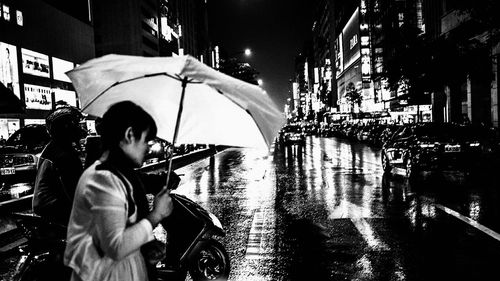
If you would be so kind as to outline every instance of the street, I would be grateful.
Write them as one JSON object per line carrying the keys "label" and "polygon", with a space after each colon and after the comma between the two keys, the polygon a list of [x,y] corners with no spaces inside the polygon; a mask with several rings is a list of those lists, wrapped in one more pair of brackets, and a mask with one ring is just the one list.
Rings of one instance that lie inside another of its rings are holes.
{"label": "street", "polygon": [[187,195],[220,218],[227,235],[221,239],[231,257],[231,280],[497,280],[496,266],[500,260],[500,224],[499,195],[493,180],[486,173],[472,180],[454,174],[422,175],[419,181],[410,183],[402,176],[383,176],[379,151],[364,145],[334,138],[322,138],[309,136],[304,147],[296,146],[276,146],[273,154],[267,157],[260,152],[249,149],[229,149],[209,158],[177,170],[182,176],[182,183],[176,192]]}

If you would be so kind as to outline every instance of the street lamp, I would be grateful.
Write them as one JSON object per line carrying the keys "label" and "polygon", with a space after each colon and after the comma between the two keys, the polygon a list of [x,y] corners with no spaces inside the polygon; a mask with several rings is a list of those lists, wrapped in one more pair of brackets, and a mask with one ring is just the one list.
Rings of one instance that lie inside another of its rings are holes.
{"label": "street lamp", "polygon": [[263,85],[263,80],[259,78],[257,81],[258,85],[261,86]]}
{"label": "street lamp", "polygon": [[252,54],[252,50],[249,48],[247,48],[242,51],[236,52],[231,54],[230,57],[235,57],[239,55],[244,54],[246,58],[247,57],[250,57]]}

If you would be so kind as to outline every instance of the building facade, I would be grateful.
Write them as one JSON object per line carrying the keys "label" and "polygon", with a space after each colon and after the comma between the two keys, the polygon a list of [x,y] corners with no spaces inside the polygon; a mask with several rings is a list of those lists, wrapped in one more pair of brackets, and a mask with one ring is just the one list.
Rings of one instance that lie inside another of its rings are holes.
{"label": "building facade", "polygon": [[88,1],[77,0],[72,2],[73,7],[62,1],[20,0],[13,1],[3,0],[0,3],[0,82],[13,91],[26,105],[26,113],[21,115],[8,114],[0,112],[0,137],[6,139],[15,131],[26,124],[44,124],[46,115],[55,107],[57,102],[62,101],[78,107],[78,100],[75,92],[65,72],[71,70],[77,65],[95,57],[94,32],[92,25],[93,20]]}

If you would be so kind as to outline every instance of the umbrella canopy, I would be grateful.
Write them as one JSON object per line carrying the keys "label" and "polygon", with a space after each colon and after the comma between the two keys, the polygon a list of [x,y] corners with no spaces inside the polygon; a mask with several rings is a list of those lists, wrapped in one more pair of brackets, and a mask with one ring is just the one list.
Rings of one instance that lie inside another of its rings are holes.
{"label": "umbrella canopy", "polygon": [[[176,143],[190,143],[213,144],[246,147],[269,147],[277,133],[286,120],[267,94],[259,87],[228,76],[209,67],[190,56],[174,57],[145,57],[114,55],[108,55],[87,62],[67,73],[72,81],[81,101],[82,110],[90,115],[102,116],[110,105],[120,101],[129,100],[139,105],[152,115],[158,126],[158,136],[166,140],[174,140],[177,119],[179,121],[177,138]],[[182,117],[178,119],[179,104],[183,104]],[[184,94],[182,103],[180,97]]]}
{"label": "umbrella canopy", "polygon": [[7,113],[24,113],[25,111],[25,105],[11,90],[7,88],[1,83],[0,84],[0,114]]}

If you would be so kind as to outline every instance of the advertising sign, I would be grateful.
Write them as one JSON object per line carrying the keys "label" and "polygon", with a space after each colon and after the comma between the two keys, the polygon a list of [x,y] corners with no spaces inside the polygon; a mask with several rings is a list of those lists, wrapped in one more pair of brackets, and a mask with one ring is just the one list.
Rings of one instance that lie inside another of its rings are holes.
{"label": "advertising sign", "polygon": [[346,25],[343,29],[342,33],[343,37],[342,44],[344,56],[344,69],[348,68],[348,67],[360,57],[360,42],[359,17],[359,8],[355,10],[355,11]]}
{"label": "advertising sign", "polygon": [[56,105],[58,101],[62,101],[68,104],[69,105],[76,107],[77,106],[76,93],[77,92],[60,89],[54,88],[51,90],[53,90],[55,97],[55,99]]}
{"label": "advertising sign", "polygon": [[20,128],[20,126],[19,119],[0,119],[0,143],[8,139],[14,132]]}
{"label": "advertising sign", "polygon": [[74,63],[54,57],[52,58],[53,72],[53,77],[54,79],[70,83],[71,81],[67,75],[65,73],[68,71],[72,70],[74,67]]}
{"label": "advertising sign", "polygon": [[0,43],[0,82],[6,87],[12,91],[20,98],[19,79],[18,73],[17,54],[17,49],[15,46],[1,42]]}
{"label": "advertising sign", "polygon": [[[4,4],[0,6],[2,6],[2,11],[3,17],[5,21],[10,21],[10,7]],[[2,16],[0,13],[0,17]]]}
{"label": "advertising sign", "polygon": [[342,73],[344,69],[343,61],[343,57],[342,38],[342,34],[340,34],[336,40],[335,43],[335,56],[336,74],[336,78],[339,78],[340,74]]}
{"label": "advertising sign", "polygon": [[35,85],[25,84],[24,87],[26,108],[29,109],[52,110],[52,101],[51,94],[52,92],[50,88]]}
{"label": "advertising sign", "polygon": [[46,55],[29,50],[23,48],[21,49],[22,57],[22,65],[24,73],[43,77],[50,78],[49,57]]}

